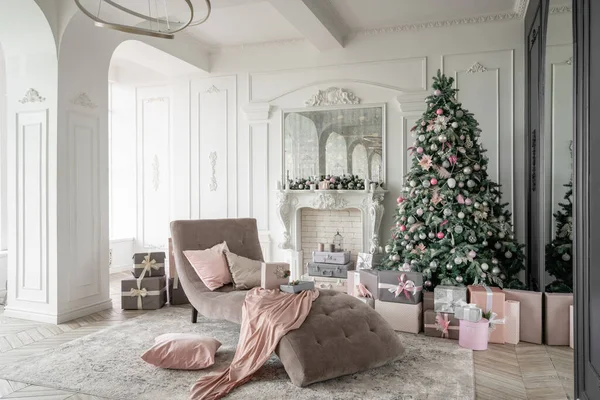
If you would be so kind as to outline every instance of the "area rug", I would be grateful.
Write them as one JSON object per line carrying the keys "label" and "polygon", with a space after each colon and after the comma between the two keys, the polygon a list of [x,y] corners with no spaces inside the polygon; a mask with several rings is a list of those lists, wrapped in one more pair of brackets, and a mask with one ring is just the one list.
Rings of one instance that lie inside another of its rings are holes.
{"label": "area rug", "polygon": [[[178,307],[166,307],[92,334],[23,360],[0,367],[0,378],[94,395],[111,399],[184,400],[188,398],[189,389],[198,377],[225,368],[233,357],[238,339],[239,326],[228,322],[201,318],[196,325],[189,322],[190,309]],[[292,385],[279,359],[275,355],[254,376],[250,382],[232,391],[226,399],[289,399],[299,400],[320,399],[376,399],[381,400],[404,399],[474,399],[474,377],[471,351],[459,347],[456,341],[432,338],[421,335],[399,334],[407,353],[399,360],[382,367],[301,388]],[[215,365],[203,371],[181,371],[161,370],[142,361],[139,356],[152,345],[155,337],[168,332],[194,332],[216,338],[224,344],[217,353]]]}

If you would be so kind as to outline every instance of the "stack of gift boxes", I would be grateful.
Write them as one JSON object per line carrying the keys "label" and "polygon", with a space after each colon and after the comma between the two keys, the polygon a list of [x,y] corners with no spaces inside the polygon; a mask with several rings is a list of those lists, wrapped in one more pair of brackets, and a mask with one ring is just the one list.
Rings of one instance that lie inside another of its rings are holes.
{"label": "stack of gift boxes", "polygon": [[127,310],[150,310],[159,309],[163,307],[167,300],[167,290],[165,272],[165,252],[154,252],[152,253],[138,253],[134,254],[133,259],[132,277],[121,280],[121,291],[122,309]]}
{"label": "stack of gift boxes", "polygon": [[355,266],[351,258],[351,253],[348,251],[313,251],[312,256],[312,262],[307,262],[308,276],[302,279],[315,281],[319,283],[318,287],[344,291],[345,285],[340,286],[337,282],[341,282],[347,279],[349,271],[353,271]]}
{"label": "stack of gift boxes", "polygon": [[[425,335],[435,337],[458,340],[461,346],[476,350],[486,350],[489,343],[516,344],[520,341],[541,344],[543,331],[542,324],[542,293],[520,290],[503,290],[499,288],[476,285],[466,287],[446,286],[437,286],[433,292],[423,292],[423,276],[416,272],[361,270],[349,272],[347,292],[375,309],[397,331],[417,333],[423,330]],[[569,345],[569,333],[559,329],[550,330],[547,326],[546,343]],[[570,306],[565,299],[558,307]],[[560,314],[569,318],[569,312],[565,312],[561,309]],[[560,326],[568,327],[568,321]],[[554,305],[547,302],[546,308]]]}

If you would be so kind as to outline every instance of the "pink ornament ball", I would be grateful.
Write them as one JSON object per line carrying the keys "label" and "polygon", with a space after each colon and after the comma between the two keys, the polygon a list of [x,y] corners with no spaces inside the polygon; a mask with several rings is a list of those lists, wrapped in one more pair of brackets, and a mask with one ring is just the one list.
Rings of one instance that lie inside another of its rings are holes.
{"label": "pink ornament ball", "polygon": [[401,196],[400,195],[397,199],[397,203],[400,204],[406,199]]}
{"label": "pink ornament ball", "polygon": [[472,250],[472,252],[471,250],[468,254],[468,256],[473,259],[476,257],[476,252]]}
{"label": "pink ornament ball", "polygon": [[442,115],[444,113],[442,109],[440,108],[441,109],[437,109],[436,114],[438,115]]}
{"label": "pink ornament ball", "polygon": [[405,240],[409,240],[410,238],[408,234],[407,233],[404,237]]}
{"label": "pink ornament ball", "polygon": [[335,181],[336,181],[334,177],[331,177],[330,180],[331,183],[335,183]]}
{"label": "pink ornament ball", "polygon": [[436,96],[440,96],[441,95],[441,91],[438,89],[437,88],[434,92],[435,97]]}
{"label": "pink ornament ball", "polygon": [[432,178],[430,181],[431,185],[437,185],[438,182],[436,178]]}
{"label": "pink ornament ball", "polygon": [[439,239],[443,239],[445,236],[443,232],[438,232],[437,234],[437,238]]}
{"label": "pink ornament ball", "polygon": [[417,149],[417,153],[422,154],[424,150],[422,147],[418,147]]}
{"label": "pink ornament ball", "polygon": [[425,126],[426,124],[426,122],[425,121],[421,121],[421,126]]}
{"label": "pink ornament ball", "polygon": [[468,197],[465,201],[465,204],[468,206],[472,204],[472,200],[469,198]]}
{"label": "pink ornament ball", "polygon": [[405,225],[401,225],[400,227],[400,231],[402,231],[402,232],[406,231],[406,227]]}
{"label": "pink ornament ball", "polygon": [[463,135],[461,135],[460,138],[461,140],[465,140],[465,136]]}

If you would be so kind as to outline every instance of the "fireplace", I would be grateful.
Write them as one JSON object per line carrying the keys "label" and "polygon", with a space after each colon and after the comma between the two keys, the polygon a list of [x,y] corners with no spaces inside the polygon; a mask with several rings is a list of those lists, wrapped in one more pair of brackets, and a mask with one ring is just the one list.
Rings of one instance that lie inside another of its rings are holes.
{"label": "fireplace", "polygon": [[[303,222],[302,217],[318,218],[319,214],[313,215],[310,210],[342,212],[351,224],[348,228],[353,235],[346,235],[340,231],[344,239],[344,245],[348,248],[351,242],[355,253],[362,252],[368,252],[379,247],[380,243],[379,231],[384,211],[383,200],[387,191],[379,189],[374,191],[344,190],[282,190],[277,192],[277,209],[279,218],[284,227],[283,240],[278,246],[282,249],[290,250],[290,260],[292,275],[292,279],[299,279],[304,271],[307,250],[309,255],[312,249],[303,249]],[[325,231],[324,239],[314,243],[322,242],[330,243],[335,232],[331,232],[335,227],[329,226],[330,232]],[[358,228],[360,241],[355,243],[356,236],[353,228]]]}

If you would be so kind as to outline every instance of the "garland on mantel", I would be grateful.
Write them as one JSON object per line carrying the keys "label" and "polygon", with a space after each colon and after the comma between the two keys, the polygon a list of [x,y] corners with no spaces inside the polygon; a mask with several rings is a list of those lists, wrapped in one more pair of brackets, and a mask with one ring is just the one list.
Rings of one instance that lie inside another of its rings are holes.
{"label": "garland on mantel", "polygon": [[[315,189],[322,190],[365,190],[365,180],[357,176],[359,175],[347,175],[339,176],[321,175],[319,180],[315,177],[288,179],[287,189],[294,190],[310,190],[310,186],[314,183]],[[371,182],[378,187],[383,187],[383,182]]]}

